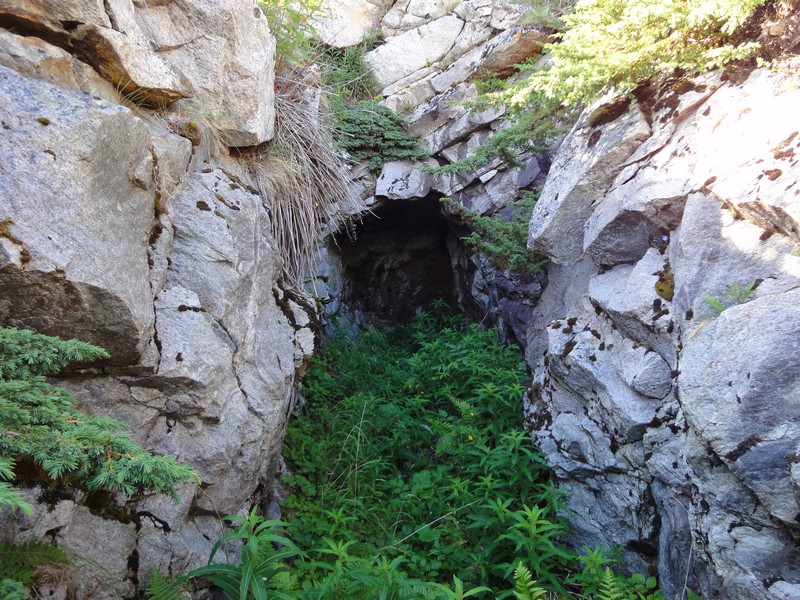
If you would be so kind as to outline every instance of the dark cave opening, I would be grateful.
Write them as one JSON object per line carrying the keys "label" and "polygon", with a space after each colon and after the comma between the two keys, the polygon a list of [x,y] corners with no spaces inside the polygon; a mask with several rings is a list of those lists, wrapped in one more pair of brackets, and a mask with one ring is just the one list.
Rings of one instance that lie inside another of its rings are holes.
{"label": "dark cave opening", "polygon": [[402,323],[410,321],[416,313],[439,298],[456,307],[455,279],[449,247],[456,239],[451,230],[451,226],[442,214],[438,199],[427,198],[410,201],[388,201],[376,208],[355,226],[355,235],[351,237],[342,232],[335,238],[338,255],[341,261],[343,282],[342,299],[347,311],[358,321],[374,323]]}

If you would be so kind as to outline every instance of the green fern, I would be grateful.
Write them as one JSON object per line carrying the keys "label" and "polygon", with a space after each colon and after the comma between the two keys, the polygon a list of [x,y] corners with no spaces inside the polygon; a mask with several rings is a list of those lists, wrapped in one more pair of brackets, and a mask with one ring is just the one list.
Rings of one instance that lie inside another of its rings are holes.
{"label": "green fern", "polygon": [[157,568],[153,567],[150,573],[149,580],[145,592],[145,596],[151,600],[174,600],[180,597],[183,590],[183,580],[167,578],[159,572]]}
{"label": "green fern", "polygon": [[600,586],[599,595],[597,600],[626,600],[626,595],[613,571],[609,568],[605,568],[600,577]]}
{"label": "green fern", "polygon": [[39,542],[27,542],[23,544],[14,544],[6,542],[0,542],[0,579],[16,581],[24,585],[34,584],[36,568],[47,563],[58,563],[65,564],[69,561],[60,549],[52,545]]}
{"label": "green fern", "polygon": [[546,597],[546,590],[537,586],[529,569],[520,562],[514,570],[514,580],[515,584],[514,593],[515,600],[539,600]]}

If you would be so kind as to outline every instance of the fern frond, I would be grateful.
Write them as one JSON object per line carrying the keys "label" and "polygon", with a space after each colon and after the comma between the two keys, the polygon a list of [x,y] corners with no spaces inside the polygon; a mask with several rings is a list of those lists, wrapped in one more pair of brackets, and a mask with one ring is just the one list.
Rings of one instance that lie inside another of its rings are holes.
{"label": "fern frond", "polygon": [[60,549],[49,544],[38,542],[27,542],[23,544],[14,544],[6,542],[0,542],[0,579],[10,579],[25,585],[34,584],[36,569],[41,565],[48,563],[68,563],[67,558]]}
{"label": "fern frond", "polygon": [[157,568],[153,567],[150,573],[149,580],[145,592],[145,596],[151,600],[174,600],[180,597],[183,591],[183,585],[184,581],[182,578],[176,579],[167,578],[159,572]]}
{"label": "fern frond", "polygon": [[598,600],[625,600],[625,595],[624,591],[620,586],[619,582],[613,571],[609,568],[605,568],[600,578],[600,587]]}
{"label": "fern frond", "polygon": [[520,562],[514,570],[514,582],[515,580],[514,597],[518,600],[539,600],[546,597],[546,590],[537,586],[529,569]]}

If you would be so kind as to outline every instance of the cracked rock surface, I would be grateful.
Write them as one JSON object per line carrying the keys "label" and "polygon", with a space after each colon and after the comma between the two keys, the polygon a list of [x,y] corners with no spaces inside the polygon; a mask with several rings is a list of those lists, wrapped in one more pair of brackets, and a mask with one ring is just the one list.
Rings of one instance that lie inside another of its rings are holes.
{"label": "cracked rock surface", "polygon": [[[546,290],[529,323],[527,359],[535,374],[527,405],[528,425],[565,488],[576,546],[621,546],[631,569],[657,568],[666,598],[680,598],[684,582],[707,598],[796,598],[800,589],[798,454],[800,435],[800,330],[800,264],[797,234],[800,217],[800,119],[795,108],[800,90],[778,90],[767,70],[756,70],[743,84],[723,83],[713,75],[677,86],[653,106],[630,106],[626,113],[603,125],[589,124],[604,108],[591,106],[562,144],[531,220],[529,245],[553,258]],[[705,298],[716,298],[726,308],[720,315]]]}
{"label": "cracked rock surface", "polygon": [[[176,108],[167,110],[168,118],[155,118],[121,96],[113,69],[125,67],[124,47],[149,56],[162,71],[134,59],[152,81],[128,71],[143,104],[151,92],[167,103],[188,95],[186,102],[202,102],[205,92],[225,104],[215,123],[227,143],[258,144],[271,136],[273,42],[254,2],[176,0],[172,2],[31,2],[0,7],[4,23],[16,25],[12,31],[0,30],[0,222],[0,326],[27,327],[43,333],[87,341],[109,349],[111,360],[60,378],[85,411],[111,416],[127,424],[135,440],[154,453],[170,455],[197,468],[203,482],[178,489],[179,503],[158,495],[135,502],[121,496],[80,497],[58,503],[52,513],[39,505],[33,516],[0,522],[4,535],[19,541],[47,538],[80,557],[81,567],[73,592],[79,598],[133,598],[153,565],[173,574],[204,564],[221,530],[219,516],[247,512],[253,504],[270,501],[283,433],[294,399],[296,376],[305,367],[317,342],[315,306],[302,294],[280,289],[282,262],[271,234],[269,198],[258,195],[245,183],[247,170],[220,145],[213,152],[208,139],[198,145],[174,133]],[[90,30],[119,51],[114,58],[92,51],[82,34]],[[167,12],[175,18],[164,27]]]}

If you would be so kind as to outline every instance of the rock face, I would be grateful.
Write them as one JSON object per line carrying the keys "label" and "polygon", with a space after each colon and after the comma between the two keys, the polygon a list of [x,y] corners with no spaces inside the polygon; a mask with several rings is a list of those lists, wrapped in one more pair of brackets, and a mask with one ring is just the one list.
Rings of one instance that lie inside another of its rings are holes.
{"label": "rock face", "polygon": [[798,253],[800,120],[795,109],[800,92],[777,90],[768,71],[756,69],[743,84],[722,83],[712,75],[696,82],[678,82],[652,107],[631,106],[608,124],[590,126],[608,107],[590,108],[563,142],[530,223],[530,246],[551,256],[550,282],[529,322],[527,358],[536,375],[527,408],[530,427],[568,494],[576,545],[621,546],[632,569],[657,568],[667,598],[680,598],[684,582],[707,598],[791,598],[800,594],[798,447],[800,440],[800,355],[797,351],[800,279]]}
{"label": "rock face", "polygon": [[0,144],[0,326],[24,327],[67,338],[78,338],[108,348],[111,360],[62,379],[85,410],[111,416],[128,424],[136,441],[157,453],[170,455],[197,468],[203,483],[179,489],[180,504],[159,496],[135,502],[119,497],[60,502],[51,513],[41,506],[33,516],[3,521],[4,535],[19,541],[47,536],[86,562],[72,583],[78,598],[133,598],[153,565],[173,574],[204,563],[221,530],[219,516],[247,511],[253,504],[269,501],[285,425],[292,407],[296,372],[315,349],[314,310],[303,296],[282,290],[279,281],[282,264],[272,237],[268,199],[246,185],[246,166],[206,140],[198,145],[174,133],[176,108],[163,119],[141,110],[120,98],[115,69],[125,69],[128,58],[147,73],[127,72],[141,97],[167,102],[186,95],[184,102],[217,102],[222,112],[204,122],[204,134],[216,123],[219,136],[230,144],[257,144],[271,135],[273,41],[253,2],[234,1],[150,3],[115,0],[106,2],[33,2],[3,6],[5,23],[17,24],[13,31],[0,31],[0,100],[3,133]]}
{"label": "rock face", "polygon": [[[516,3],[481,0],[454,2],[435,0],[405,0],[395,3],[377,23],[386,42],[368,53],[367,60],[379,85],[386,106],[407,116],[409,131],[420,138],[420,145],[431,157],[417,162],[403,161],[387,162],[376,179],[368,176],[366,167],[352,170],[365,206],[375,212],[418,213],[417,220],[441,197],[448,196],[477,213],[508,219],[515,216],[510,204],[524,191],[541,184],[544,173],[539,163],[543,156],[525,155],[521,168],[509,168],[498,160],[469,175],[432,176],[428,170],[463,159],[475,151],[501,124],[502,109],[490,109],[473,115],[460,104],[478,96],[474,80],[488,73],[509,76],[516,64],[538,54],[547,36],[532,28],[518,26],[526,8]],[[494,266],[476,252],[466,249],[459,239],[469,233],[469,227],[453,213],[444,212],[450,226],[439,230],[440,239],[395,244],[403,235],[401,218],[382,225],[383,236],[405,256],[402,260],[389,259],[379,249],[373,262],[348,252],[361,246],[344,241],[340,252],[334,243],[327,252],[329,262],[321,268],[313,284],[330,316],[341,310],[357,320],[364,314],[398,314],[394,308],[377,306],[361,297],[363,289],[419,289],[420,293],[402,295],[410,310],[421,308],[429,290],[437,289],[448,298],[454,289],[458,305],[479,319],[499,325],[509,338],[523,343],[530,313],[545,281],[544,276],[523,276]],[[443,281],[416,282],[405,265],[417,265],[417,269]],[[430,265],[430,248],[437,257],[445,247],[450,261],[449,273],[437,259],[435,267]],[[374,10],[364,6],[362,13],[374,14]],[[366,233],[357,227],[358,240]],[[349,278],[357,271],[358,284]],[[388,284],[395,275],[399,281]]]}
{"label": "rock face", "polygon": [[10,32],[38,37],[65,50],[93,68],[134,104],[163,109],[182,99],[179,110],[190,113],[191,119],[209,122],[229,146],[257,145],[271,138],[274,124],[274,105],[271,96],[274,85],[274,42],[264,17],[254,1],[224,0],[201,2],[194,0],[176,0],[169,2],[142,2],[130,0],[109,0],[105,2],[61,2],[57,0],[27,0],[21,3],[5,3],[0,6],[0,17]]}
{"label": "rock face", "polygon": [[314,23],[315,30],[318,36],[325,44],[339,48],[351,47],[362,42],[376,31],[381,18],[391,3],[387,0],[324,0],[321,5],[321,11],[315,16]]}

